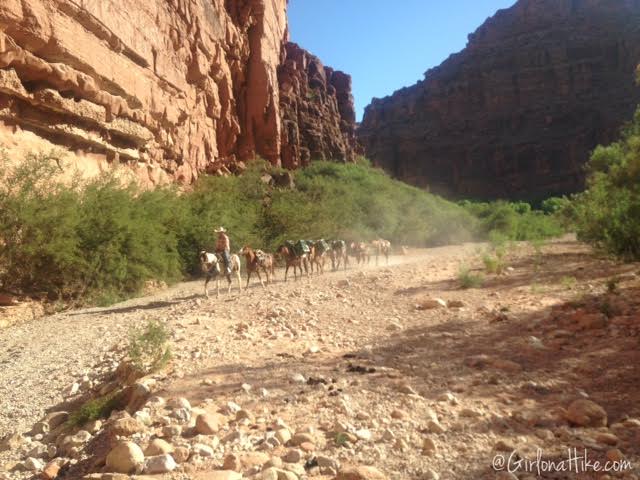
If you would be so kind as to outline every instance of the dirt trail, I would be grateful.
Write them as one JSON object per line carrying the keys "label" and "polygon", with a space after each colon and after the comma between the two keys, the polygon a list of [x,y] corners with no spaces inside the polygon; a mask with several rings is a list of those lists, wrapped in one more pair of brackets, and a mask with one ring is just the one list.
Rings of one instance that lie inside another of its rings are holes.
{"label": "dirt trail", "polygon": [[[152,319],[168,320],[180,331],[196,316],[215,320],[208,326],[221,334],[232,324],[252,319],[252,312],[257,301],[275,304],[279,299],[303,294],[304,287],[320,289],[359,272],[380,269],[373,260],[367,267],[337,272],[327,272],[324,276],[294,281],[293,276],[287,283],[283,283],[283,270],[277,270],[275,283],[265,292],[254,282],[240,297],[235,286],[230,297],[222,287],[221,297],[216,300],[213,282],[209,287],[211,299],[207,301],[203,296],[202,280],[179,283],[163,291],[103,308],[89,308],[43,317],[35,321],[0,330],[0,438],[10,432],[29,428],[43,413],[45,409],[63,401],[67,396],[63,393],[84,376],[90,373],[106,354],[121,346],[128,337],[131,328]],[[418,262],[428,258],[457,254],[457,249],[444,248],[418,252],[406,257],[390,257],[389,266]],[[177,333],[178,343],[186,341],[184,333]],[[225,355],[237,350],[232,347],[228,352],[223,344]],[[196,334],[194,328],[185,333]],[[184,348],[178,347],[178,356]],[[243,273],[243,288],[246,281]]]}
{"label": "dirt trail", "polygon": [[[246,293],[203,299],[201,281],[182,283],[160,293],[109,307],[63,313],[0,332],[0,434],[27,430],[46,410],[66,399],[65,390],[95,368],[109,370],[118,359],[112,352],[123,346],[130,327],[154,318],[166,321],[172,332],[173,363],[158,379],[162,397],[186,396],[192,404],[236,402],[257,416],[282,419],[297,430],[309,426],[329,432],[338,421],[372,437],[348,448],[328,445],[328,452],[343,463],[373,464],[393,478],[495,478],[490,462],[498,450],[514,450],[531,459],[540,447],[548,457],[562,458],[568,446],[589,447],[596,458],[603,458],[610,448],[598,441],[601,430],[571,428],[564,418],[568,405],[577,398],[589,397],[604,407],[618,447],[638,472],[640,465],[640,428],[623,422],[640,416],[640,315],[638,265],[620,265],[596,257],[584,246],[567,238],[545,246],[541,255],[525,244],[510,250],[506,275],[487,275],[483,287],[460,291],[456,277],[461,265],[481,266],[479,251],[487,246],[472,244],[417,251],[406,257],[393,257],[389,266],[357,268],[284,284],[279,270],[276,284],[265,290],[254,284]],[[575,328],[567,322],[583,310],[606,307],[610,318],[601,325]],[[457,308],[416,309],[425,300],[440,298]],[[606,295],[606,281],[618,276],[621,294]],[[434,448],[427,454],[421,449],[428,436]],[[435,414],[441,430],[429,424]],[[542,478],[575,478],[555,475]]]}

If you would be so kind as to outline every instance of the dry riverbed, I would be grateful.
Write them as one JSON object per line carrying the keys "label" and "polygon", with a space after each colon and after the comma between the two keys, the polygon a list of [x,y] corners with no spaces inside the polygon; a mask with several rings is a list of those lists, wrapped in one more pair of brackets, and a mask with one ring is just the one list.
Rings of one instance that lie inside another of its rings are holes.
{"label": "dry riverbed", "polygon": [[[34,478],[47,463],[60,463],[58,478],[113,478],[109,451],[129,440],[127,455],[146,454],[137,465],[151,478],[181,479],[288,478],[347,479],[638,478],[640,463],[640,266],[617,264],[594,255],[587,247],[568,238],[546,244],[539,253],[525,243],[509,249],[505,275],[486,275],[480,287],[461,291],[457,277],[462,264],[480,270],[483,245],[472,244],[416,251],[392,258],[389,265],[356,268],[283,284],[282,271],[266,291],[253,284],[246,292],[203,299],[201,282],[184,283],[158,293],[106,308],[85,309],[46,317],[0,330],[0,437],[5,437],[0,463],[0,479]],[[152,319],[167,322],[174,358],[166,369],[147,381],[151,396],[131,417],[123,413],[60,438],[33,429],[50,412],[70,410],[74,400],[100,388],[122,359],[131,327]],[[591,461],[617,462],[620,472],[595,472],[592,464],[583,472],[526,472],[520,460],[541,458],[557,470],[571,448]],[[516,475],[498,472],[492,467],[511,456]]]}

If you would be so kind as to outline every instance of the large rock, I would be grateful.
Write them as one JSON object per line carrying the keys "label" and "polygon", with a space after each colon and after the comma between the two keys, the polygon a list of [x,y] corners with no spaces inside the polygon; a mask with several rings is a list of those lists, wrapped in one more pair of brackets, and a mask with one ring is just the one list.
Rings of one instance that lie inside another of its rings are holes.
{"label": "large rock", "polygon": [[350,466],[342,468],[334,480],[387,480],[387,478],[384,474],[374,467],[364,466]]}
{"label": "large rock", "polygon": [[113,421],[108,427],[108,429],[112,434],[120,436],[128,437],[140,432],[144,431],[145,427],[143,424],[136,419],[131,417],[126,417]]}
{"label": "large rock", "polygon": [[219,431],[225,420],[225,417],[219,414],[202,414],[197,416],[195,424],[195,428],[197,433],[205,435],[211,435],[215,434]]}
{"label": "large rock", "polygon": [[592,401],[584,399],[579,399],[571,403],[567,410],[566,415],[567,420],[573,424],[583,427],[605,427],[607,424],[607,412],[599,405]]}
{"label": "large rock", "polygon": [[118,473],[123,473],[127,474],[141,470],[145,459],[143,452],[138,445],[132,442],[122,442],[115,446],[109,453],[106,458],[106,465],[107,471]]}
{"label": "large rock", "polygon": [[611,141],[617,136],[621,125],[630,119],[640,99],[640,90],[634,84],[635,70],[640,60],[640,2],[600,0],[518,0],[514,6],[499,11],[472,34],[465,49],[451,56],[439,66],[426,72],[424,80],[382,99],[375,99],[367,108],[358,135],[369,157],[397,178],[433,191],[463,197],[536,199],[581,190],[584,177],[583,166],[594,146]]}
{"label": "large rock", "polygon": [[[300,164],[303,151],[321,158],[351,159],[355,125],[349,76],[323,68],[316,59],[304,64],[310,56],[288,43],[287,0],[130,1],[126,0],[85,1],[55,0],[29,0],[28,8],[16,0],[0,2],[0,143],[8,148],[10,158],[21,159],[27,151],[63,147],[65,156],[60,165],[70,173],[75,167],[90,177],[121,163],[128,166],[129,175],[147,186],[173,181],[189,183],[203,173],[223,175],[244,170],[246,161],[260,156],[273,163]],[[317,95],[297,98],[315,90]],[[300,117],[293,111],[297,104]]]}

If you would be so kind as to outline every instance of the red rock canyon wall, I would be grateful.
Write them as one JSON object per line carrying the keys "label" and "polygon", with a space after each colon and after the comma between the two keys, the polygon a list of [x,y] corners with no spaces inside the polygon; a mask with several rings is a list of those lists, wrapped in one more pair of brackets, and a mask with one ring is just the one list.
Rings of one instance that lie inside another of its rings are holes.
{"label": "red rock canyon wall", "polygon": [[[90,175],[122,164],[147,186],[172,181],[190,183],[203,172],[220,174],[242,170],[244,162],[260,156],[275,164],[300,165],[308,161],[307,151],[315,158],[351,159],[354,154],[345,146],[353,141],[353,120],[348,107],[350,82],[346,75],[332,74],[341,87],[329,92],[330,78],[323,91],[330,116],[315,119],[326,129],[345,137],[334,140],[342,149],[329,142],[320,145],[304,143],[314,137],[304,125],[295,139],[282,129],[292,121],[290,106],[296,102],[287,82],[279,78],[279,71],[291,73],[290,79],[299,74],[290,70],[286,0],[1,0],[0,5],[0,143],[14,159],[31,150],[59,149],[71,165]],[[287,89],[281,99],[280,86],[284,83]]]}
{"label": "red rock canyon wall", "polygon": [[635,84],[635,69],[640,60],[640,0],[519,0],[513,7],[500,11],[469,37],[468,47],[425,74],[425,79],[384,99],[375,99],[367,109],[358,136],[373,161],[400,179],[450,196],[467,197],[540,199],[550,195],[577,191],[583,186],[584,176],[583,166],[595,145],[615,139],[622,124],[629,120],[640,99],[640,90]]}

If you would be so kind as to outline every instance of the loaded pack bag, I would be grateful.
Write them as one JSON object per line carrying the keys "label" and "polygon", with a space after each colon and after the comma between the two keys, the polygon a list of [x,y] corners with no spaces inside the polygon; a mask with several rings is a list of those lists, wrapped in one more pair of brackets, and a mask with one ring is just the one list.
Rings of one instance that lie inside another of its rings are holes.
{"label": "loaded pack bag", "polygon": [[316,250],[317,248],[318,253],[322,254],[326,252],[330,249],[329,244],[323,239],[319,239],[315,244]]}
{"label": "loaded pack bag", "polygon": [[335,250],[341,249],[346,250],[346,242],[343,240],[336,240],[332,242],[332,248]]}
{"label": "loaded pack bag", "polygon": [[310,248],[306,241],[304,240],[298,240],[295,244],[294,249],[295,255],[299,256],[310,253]]}

